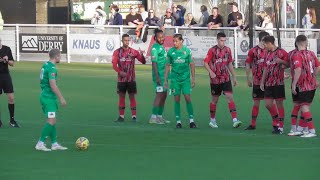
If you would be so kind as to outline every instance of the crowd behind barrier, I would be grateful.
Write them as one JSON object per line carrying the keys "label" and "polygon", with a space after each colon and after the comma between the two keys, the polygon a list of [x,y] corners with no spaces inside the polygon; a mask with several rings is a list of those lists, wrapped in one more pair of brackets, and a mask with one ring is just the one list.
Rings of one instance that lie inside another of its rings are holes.
{"label": "crowd behind barrier", "polygon": [[[131,38],[130,46],[138,50],[142,50],[147,58],[147,62],[151,64],[150,57],[150,50],[154,41],[153,36],[153,32],[156,27],[149,27],[145,41],[136,38],[135,28],[130,26],[90,25],[72,25],[66,24],[62,25],[36,24],[5,24],[0,32],[0,36],[3,44],[8,46],[12,49],[14,57],[18,61],[47,61],[47,52],[52,48],[57,48],[61,50],[62,54],[62,60],[69,63],[74,62],[111,63],[111,58],[113,51],[121,46],[121,35],[125,33],[129,34]],[[222,31],[228,36],[226,45],[232,49],[235,67],[243,67],[249,48],[249,37],[246,32],[238,28],[222,28],[209,30],[205,27],[169,27],[165,29],[166,38],[164,45],[167,49],[173,46],[172,36],[176,33],[181,33],[184,37],[184,44],[191,49],[197,66],[201,66],[209,48],[216,44],[216,34]],[[294,40],[297,35],[304,34],[308,36],[309,40],[309,49],[313,51],[320,56],[320,29],[280,29],[281,47],[288,51],[294,49]],[[277,38],[276,29],[260,29],[254,29],[254,44],[258,44],[258,33],[262,30],[272,30],[275,37]]]}

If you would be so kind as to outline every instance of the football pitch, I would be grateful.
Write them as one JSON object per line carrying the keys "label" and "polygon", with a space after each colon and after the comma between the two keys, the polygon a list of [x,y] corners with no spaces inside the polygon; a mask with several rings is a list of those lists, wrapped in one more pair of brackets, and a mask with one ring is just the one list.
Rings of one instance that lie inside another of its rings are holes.
{"label": "football pitch", "polygon": [[[320,179],[319,167],[320,163],[320,141],[319,137],[307,139],[286,136],[290,129],[290,118],[292,106],[289,84],[291,80],[286,80],[286,91],[287,99],[285,103],[285,135],[271,135],[271,119],[262,102],[257,123],[257,130],[248,132],[243,129],[249,125],[251,118],[251,88],[247,87],[244,69],[236,69],[238,84],[234,89],[234,94],[239,118],[244,124],[238,129],[232,128],[232,121],[225,98],[221,96],[217,109],[218,130],[209,128],[209,103],[211,98],[208,75],[202,67],[196,69],[196,86],[192,92],[192,97],[197,129],[189,129],[185,104],[183,99],[181,105],[183,121],[183,129],[175,129],[175,125],[172,96],[168,96],[164,117],[172,122],[165,125],[148,125],[154,96],[150,65],[136,67],[138,92],[137,97],[137,123],[131,122],[129,99],[126,100],[126,121],[122,123],[112,122],[118,117],[118,98],[116,94],[116,74],[110,65],[102,64],[58,64],[58,85],[68,103],[67,107],[59,109],[57,125],[58,142],[70,149],[66,151],[54,152],[38,152],[34,148],[45,120],[39,101],[39,75],[42,63],[28,62],[20,62],[10,69],[15,89],[16,119],[22,127],[18,129],[10,128],[8,124],[8,110],[5,96],[1,96],[1,114],[4,127],[0,129],[0,180],[19,179],[45,180],[56,179],[99,179],[122,180],[126,179],[135,180],[163,180],[168,179],[186,180],[205,179],[228,180],[271,180],[298,180],[302,179],[311,180]],[[316,128],[320,133],[319,93],[316,93],[312,110]],[[90,148],[86,151],[79,151],[75,149],[75,140],[82,135],[90,140]]]}

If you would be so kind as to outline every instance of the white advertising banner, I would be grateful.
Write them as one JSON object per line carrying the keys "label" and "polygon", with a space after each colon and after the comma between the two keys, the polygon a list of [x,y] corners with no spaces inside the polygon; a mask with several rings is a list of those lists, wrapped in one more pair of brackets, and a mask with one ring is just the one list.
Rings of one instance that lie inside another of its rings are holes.
{"label": "white advertising banner", "polygon": [[70,42],[69,46],[71,55],[105,55],[110,56],[112,55],[114,50],[120,47],[120,36],[118,35],[95,34],[70,34]]}

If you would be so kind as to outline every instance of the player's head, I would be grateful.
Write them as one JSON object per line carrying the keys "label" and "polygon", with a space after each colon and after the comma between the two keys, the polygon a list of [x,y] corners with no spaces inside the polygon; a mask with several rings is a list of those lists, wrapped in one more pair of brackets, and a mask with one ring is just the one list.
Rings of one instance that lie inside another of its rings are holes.
{"label": "player's head", "polygon": [[173,42],[175,47],[177,48],[181,48],[183,44],[183,42],[184,40],[182,35],[180,34],[175,34],[173,37]]}
{"label": "player's head", "polygon": [[123,34],[122,37],[122,43],[124,48],[125,48],[129,47],[130,37],[128,34]]}
{"label": "player's head", "polygon": [[270,36],[270,34],[269,33],[265,31],[261,31],[258,36],[259,38],[259,42],[263,42],[263,40],[266,36]]}
{"label": "player's head", "polygon": [[275,46],[275,40],[274,36],[267,36],[263,38],[264,46],[267,50],[273,50],[273,49]]}
{"label": "player's head", "polygon": [[308,40],[306,36],[304,35],[298,35],[295,40],[295,44],[297,49],[300,50],[305,50],[307,48],[308,44]]}
{"label": "player's head", "polygon": [[157,29],[154,30],[154,38],[156,41],[158,43],[162,45],[164,44],[164,38],[165,40],[164,35],[162,30],[157,28]]}
{"label": "player's head", "polygon": [[56,62],[54,63],[59,63],[61,58],[61,53],[59,49],[51,49],[49,52],[49,56],[50,60]]}
{"label": "player's head", "polygon": [[224,47],[225,46],[226,38],[226,34],[222,32],[219,32],[217,35],[217,42],[219,47]]}

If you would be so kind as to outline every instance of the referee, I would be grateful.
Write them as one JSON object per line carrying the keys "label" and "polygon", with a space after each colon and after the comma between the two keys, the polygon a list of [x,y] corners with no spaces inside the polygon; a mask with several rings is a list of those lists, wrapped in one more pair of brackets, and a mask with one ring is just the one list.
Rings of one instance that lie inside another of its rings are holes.
{"label": "referee", "polygon": [[[9,71],[8,65],[13,66],[14,62],[11,50],[8,46],[2,45],[1,38],[0,39],[0,96],[3,92],[7,94],[8,100],[8,106],[10,117],[10,123],[9,123],[11,127],[19,128],[19,127],[18,123],[14,120],[14,93],[13,86],[11,78]],[[2,127],[2,123],[0,119],[0,127]]]}

